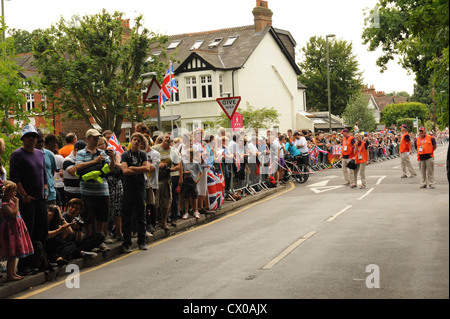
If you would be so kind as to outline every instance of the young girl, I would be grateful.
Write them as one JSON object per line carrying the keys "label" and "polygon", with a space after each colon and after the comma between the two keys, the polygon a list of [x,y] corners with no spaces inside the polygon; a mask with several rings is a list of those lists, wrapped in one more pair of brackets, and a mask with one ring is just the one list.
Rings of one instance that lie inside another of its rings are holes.
{"label": "young girl", "polygon": [[14,280],[21,280],[23,277],[16,274],[16,259],[25,257],[34,253],[33,247],[25,224],[19,212],[19,199],[15,196],[17,187],[15,183],[10,181],[3,181],[4,188],[0,216],[0,258],[4,258],[7,259],[7,281]]}

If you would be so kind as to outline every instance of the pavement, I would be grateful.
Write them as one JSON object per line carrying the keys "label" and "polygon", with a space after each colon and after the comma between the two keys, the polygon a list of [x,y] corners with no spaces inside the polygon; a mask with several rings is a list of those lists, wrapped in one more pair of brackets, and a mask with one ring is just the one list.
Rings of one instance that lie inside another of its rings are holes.
{"label": "pavement", "polygon": [[[152,237],[148,237],[147,244],[172,236],[175,234],[225,216],[227,214],[239,208],[261,200],[286,189],[293,184],[289,183],[288,184],[279,186],[275,188],[264,189],[252,195],[243,196],[240,200],[234,201],[225,200],[221,208],[216,211],[200,215],[200,219],[196,219],[191,215],[187,220],[179,219],[176,227],[171,225],[169,230],[165,231],[157,227]],[[14,295],[26,292],[34,287],[55,281],[66,277],[70,272],[65,273],[67,265],[59,267],[54,267],[53,271],[48,271],[40,272],[34,275],[25,276],[22,280],[5,282],[6,273],[1,273],[0,284],[0,299],[4,299],[13,298]],[[69,264],[76,264],[82,270],[91,267],[100,265],[120,256],[125,254],[122,248],[122,242],[115,241],[114,243],[106,245],[111,249],[108,251],[99,253],[95,258],[89,259],[80,258],[69,261]],[[138,249],[137,239],[133,237],[132,250]]]}

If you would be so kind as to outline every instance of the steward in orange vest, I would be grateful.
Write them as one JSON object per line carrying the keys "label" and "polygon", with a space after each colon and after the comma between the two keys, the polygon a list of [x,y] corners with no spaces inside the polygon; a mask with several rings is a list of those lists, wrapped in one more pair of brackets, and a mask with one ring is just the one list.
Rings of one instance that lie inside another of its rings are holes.
{"label": "steward in orange vest", "polygon": [[358,133],[359,134],[355,134],[356,140],[356,142],[354,148],[355,161],[357,165],[357,167],[354,171],[354,183],[353,188],[356,187],[357,181],[357,177],[359,171],[360,174],[362,183],[361,188],[366,188],[366,183],[365,168],[367,164],[368,160],[368,151],[367,144],[366,142],[362,140],[362,135]]}
{"label": "steward in orange vest", "polygon": [[409,157],[411,150],[411,139],[409,134],[408,133],[407,129],[407,125],[402,125],[401,128],[402,136],[401,138],[399,150],[401,162],[402,174],[401,178],[407,178],[407,171],[408,169],[411,175],[410,177],[412,177],[416,176],[416,173],[413,167]]}
{"label": "steward in orange vest", "polygon": [[428,183],[429,188],[435,189],[434,172],[434,151],[437,146],[435,138],[431,136],[426,134],[424,127],[420,127],[419,130],[419,137],[415,140],[415,145],[417,152],[417,158],[419,162],[419,168],[421,172],[421,184],[420,188],[426,188]]}

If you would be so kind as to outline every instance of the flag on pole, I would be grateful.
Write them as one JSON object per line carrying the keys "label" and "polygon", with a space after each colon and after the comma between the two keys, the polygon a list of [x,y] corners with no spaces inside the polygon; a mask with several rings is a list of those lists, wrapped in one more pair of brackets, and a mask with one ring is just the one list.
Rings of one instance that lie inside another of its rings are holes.
{"label": "flag on pole", "polygon": [[178,93],[178,90],[176,82],[174,76],[172,62],[170,62],[168,70],[163,80],[160,91],[159,95],[158,100],[159,105],[163,105],[165,102],[169,100],[173,92],[174,93]]}
{"label": "flag on pole", "polygon": [[109,147],[114,150],[115,150],[121,154],[125,151],[123,149],[120,144],[120,143],[115,134],[114,132],[108,143]]}

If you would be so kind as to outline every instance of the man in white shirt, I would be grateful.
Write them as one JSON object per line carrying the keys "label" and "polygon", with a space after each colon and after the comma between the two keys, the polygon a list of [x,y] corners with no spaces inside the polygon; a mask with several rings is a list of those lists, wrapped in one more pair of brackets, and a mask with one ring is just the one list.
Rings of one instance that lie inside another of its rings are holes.
{"label": "man in white shirt", "polygon": [[302,164],[308,165],[309,154],[308,151],[307,141],[305,137],[307,135],[307,131],[302,129],[301,133],[297,130],[294,134],[295,139],[294,144],[300,152],[302,157]]}

